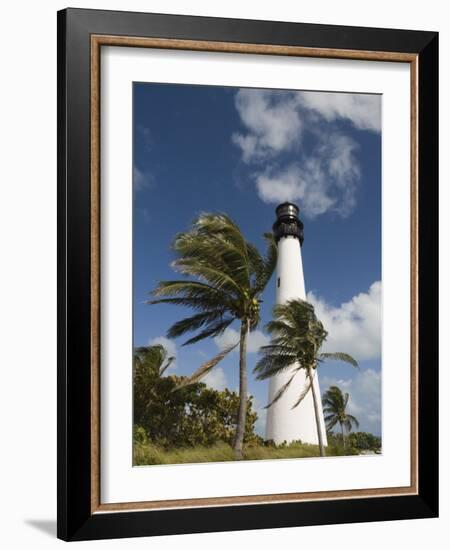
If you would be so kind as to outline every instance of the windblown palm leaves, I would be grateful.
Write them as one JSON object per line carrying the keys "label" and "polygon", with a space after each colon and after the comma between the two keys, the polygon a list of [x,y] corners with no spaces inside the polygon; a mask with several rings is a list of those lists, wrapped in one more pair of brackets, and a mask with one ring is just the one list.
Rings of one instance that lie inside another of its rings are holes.
{"label": "windblown palm leaves", "polygon": [[349,397],[348,393],[343,394],[340,388],[336,386],[331,386],[324,395],[322,401],[323,405],[323,409],[325,416],[325,420],[328,430],[330,430],[338,424],[340,425],[344,448],[346,445],[346,433],[350,432],[354,425],[357,429],[360,426],[358,420],[353,415],[346,413],[346,408],[348,404]]}
{"label": "windblown palm leaves", "polygon": [[192,279],[164,281],[153,291],[155,298],[148,303],[153,304],[162,303],[186,306],[194,310],[195,314],[177,322],[168,330],[168,336],[173,338],[182,336],[189,332],[194,333],[183,345],[192,344],[206,338],[221,335],[234,320],[239,320],[241,324],[240,338],[236,345],[231,346],[203,365],[187,380],[185,384],[199,381],[227,354],[239,344],[240,348],[240,403],[235,445],[236,458],[242,457],[242,447],[245,422],[247,391],[246,372],[246,343],[248,332],[256,328],[260,320],[260,296],[268,282],[276,265],[277,252],[275,243],[271,234],[266,234],[267,251],[265,256],[261,255],[257,248],[246,240],[237,225],[225,214],[210,214],[206,213],[199,216],[190,231],[178,234],[172,244],[178,258],[172,263],[174,270]]}
{"label": "windblown palm leaves", "polygon": [[191,385],[199,381],[207,375],[228,353],[234,349],[239,345],[239,339],[236,343],[224,349],[218,354],[211,359],[205,362],[196,370],[194,374],[189,377],[185,377],[176,388],[179,389],[185,386]]}
{"label": "windblown palm leaves", "polygon": [[138,367],[146,367],[156,371],[161,377],[173,362],[175,358],[171,356],[169,356],[167,350],[159,344],[149,346],[136,348],[134,352],[134,364]]}
{"label": "windblown palm leaves", "polygon": [[[133,367],[133,417],[136,424],[144,423],[143,419],[149,415],[151,410],[155,414],[155,403],[158,403],[160,399],[158,394],[161,394],[161,388],[169,386],[170,388],[172,384],[168,377],[163,376],[173,362],[174,358],[170,356],[165,348],[160,344],[143,347],[139,347],[134,350]],[[155,421],[154,415],[152,429],[157,429],[156,425],[161,423]]]}
{"label": "windblown palm leaves", "polygon": [[297,400],[292,404],[292,408],[298,406],[310,390],[313,397],[319,445],[321,456],[325,455],[319,416],[319,405],[313,383],[316,369],[319,363],[332,359],[346,362],[357,368],[357,363],[350,355],[341,352],[335,353],[321,353],[320,349],[327,337],[327,333],[322,324],[317,318],[313,306],[309,303],[300,299],[295,299],[284,304],[276,305],[273,312],[273,320],[267,324],[266,328],[271,335],[271,343],[260,350],[261,356],[255,368],[256,377],[262,380],[288,370],[291,375],[285,384],[281,387],[268,407],[272,405],[281,398],[301,370],[306,371],[307,379],[305,386],[300,393]]}

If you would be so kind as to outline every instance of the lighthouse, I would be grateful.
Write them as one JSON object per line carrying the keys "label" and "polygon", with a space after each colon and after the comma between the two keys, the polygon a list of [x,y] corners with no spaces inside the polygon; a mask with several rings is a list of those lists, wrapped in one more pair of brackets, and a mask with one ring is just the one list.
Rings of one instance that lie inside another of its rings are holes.
{"label": "lighthouse", "polygon": [[[273,226],[274,237],[278,248],[278,256],[276,274],[276,304],[282,304],[293,299],[306,299],[301,249],[304,239],[303,230],[304,226],[299,217],[299,208],[294,204],[286,202],[276,207],[276,214],[277,218]],[[318,444],[318,439],[312,392],[310,390],[297,407],[292,408],[307,383],[306,373],[302,369],[297,374],[294,379],[281,398],[267,409],[266,438],[272,440],[277,444],[299,440],[305,443]],[[270,378],[269,387],[269,403],[271,403],[280,388],[288,381],[292,374],[290,368]],[[322,408],[320,407],[320,423],[324,445],[327,444],[326,432]],[[321,396],[317,371],[313,382],[316,395]]]}

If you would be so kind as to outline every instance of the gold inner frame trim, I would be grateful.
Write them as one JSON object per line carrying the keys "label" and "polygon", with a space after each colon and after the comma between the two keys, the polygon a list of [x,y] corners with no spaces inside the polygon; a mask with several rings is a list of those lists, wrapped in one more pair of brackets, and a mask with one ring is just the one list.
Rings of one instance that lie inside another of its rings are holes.
{"label": "gold inner frame trim", "polygon": [[[122,511],[185,508],[324,500],[412,495],[418,494],[418,294],[418,56],[414,54],[391,52],[354,50],[240,43],[101,35],[91,35],[91,68],[90,106],[91,124],[90,132],[91,226],[91,513],[118,512]],[[100,501],[100,369],[100,213],[101,184],[100,179],[100,89],[101,85],[100,54],[101,46],[136,47],[145,48],[270,55],[380,61],[408,63],[410,67],[410,94],[411,163],[410,220],[411,238],[410,242],[411,264],[410,269],[411,291],[411,425],[410,486],[405,487],[373,488],[350,490],[274,494],[133,502],[126,502],[106,504]]]}

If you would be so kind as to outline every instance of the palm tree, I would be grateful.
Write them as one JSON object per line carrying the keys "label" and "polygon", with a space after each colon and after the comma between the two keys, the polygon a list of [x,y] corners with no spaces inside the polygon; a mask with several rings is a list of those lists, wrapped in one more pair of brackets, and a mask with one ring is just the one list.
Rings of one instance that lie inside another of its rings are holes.
{"label": "palm tree", "polygon": [[313,383],[317,367],[322,362],[329,359],[343,361],[357,367],[357,362],[350,355],[341,352],[329,353],[320,352],[321,347],[326,340],[328,334],[315,314],[314,307],[309,303],[300,299],[294,299],[284,304],[276,305],[273,311],[273,320],[266,325],[266,329],[271,335],[271,343],[260,350],[261,357],[254,370],[261,381],[288,369],[291,375],[287,382],[281,387],[268,407],[272,405],[281,398],[300,370],[306,371],[307,382],[292,408],[297,407],[311,389],[312,393],[319,446],[321,456],[325,456],[325,452],[320,424],[319,401]]}
{"label": "palm tree", "polygon": [[[162,377],[172,363],[174,359],[161,344],[142,347],[134,348],[133,367],[133,419],[135,425],[146,426],[145,430],[148,435],[153,435],[160,432],[162,414],[156,417],[152,412],[163,410],[162,398],[161,395],[168,395],[163,390],[169,387],[171,388],[173,384],[169,377]],[[146,419],[151,418],[151,425]]]}
{"label": "palm tree", "polygon": [[139,347],[134,350],[134,368],[145,367],[151,368],[151,369],[156,371],[160,378],[168,368],[171,365],[175,358],[171,356],[169,357],[167,351],[163,345],[157,344],[143,347]]}
{"label": "palm tree", "polygon": [[239,345],[239,406],[235,438],[233,446],[236,459],[241,459],[245,426],[247,402],[247,378],[246,355],[248,333],[256,328],[260,320],[260,297],[270,278],[276,265],[277,249],[271,233],[264,235],[267,242],[267,251],[265,256],[261,255],[257,248],[246,240],[237,225],[226,214],[212,214],[204,213],[194,222],[190,231],[178,234],[172,246],[179,257],[172,263],[173,268],[184,275],[191,276],[193,280],[174,280],[160,282],[153,294],[158,297],[148,303],[166,303],[186,306],[198,311],[194,315],[175,323],[168,331],[168,336],[172,338],[196,331],[195,335],[186,341],[183,345],[192,344],[206,338],[220,335],[237,319],[240,323],[240,336],[238,341],[204,364],[182,383],[184,385],[197,382],[202,378],[233,349]]}
{"label": "palm tree", "polygon": [[331,386],[323,396],[322,402],[324,407],[325,419],[327,430],[331,430],[338,422],[340,426],[344,449],[346,446],[346,436],[345,431],[350,432],[354,425],[357,429],[359,426],[359,422],[354,416],[346,412],[346,408],[348,403],[349,397],[348,393],[343,394],[340,388],[336,386]]}

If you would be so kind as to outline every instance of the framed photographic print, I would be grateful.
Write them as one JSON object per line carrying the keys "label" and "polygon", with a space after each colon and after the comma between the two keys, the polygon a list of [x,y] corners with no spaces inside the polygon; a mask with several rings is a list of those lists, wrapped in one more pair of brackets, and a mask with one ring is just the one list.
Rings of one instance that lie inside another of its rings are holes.
{"label": "framed photographic print", "polygon": [[58,487],[58,537],[75,540],[433,517],[438,514],[437,230],[438,36],[433,32],[380,29],[73,9],[58,12],[58,240],[59,244]]}

